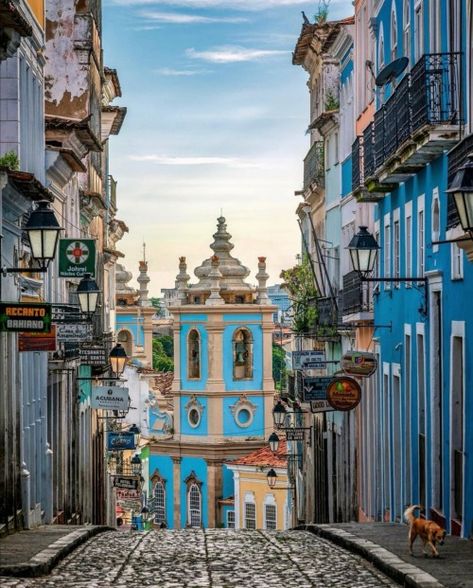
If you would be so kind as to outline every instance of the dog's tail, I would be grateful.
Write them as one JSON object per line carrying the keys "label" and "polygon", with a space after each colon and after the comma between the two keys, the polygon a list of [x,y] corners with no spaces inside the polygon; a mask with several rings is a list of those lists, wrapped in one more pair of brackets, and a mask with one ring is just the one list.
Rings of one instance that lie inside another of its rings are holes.
{"label": "dog's tail", "polygon": [[411,525],[416,518],[413,512],[417,509],[421,509],[424,508],[420,505],[410,505],[404,512],[404,517],[406,521]]}

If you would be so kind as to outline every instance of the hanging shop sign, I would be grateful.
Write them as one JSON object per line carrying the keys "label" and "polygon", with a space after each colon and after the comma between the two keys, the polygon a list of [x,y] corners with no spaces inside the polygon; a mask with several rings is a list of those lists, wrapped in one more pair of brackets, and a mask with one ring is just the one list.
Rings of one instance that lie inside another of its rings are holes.
{"label": "hanging shop sign", "polygon": [[53,352],[57,349],[55,325],[52,325],[50,333],[20,332],[18,335],[18,352],[37,351],[42,351]]}
{"label": "hanging shop sign", "polygon": [[290,428],[292,429],[286,429],[286,440],[289,441],[303,441],[305,437],[305,430],[296,428],[294,429]]}
{"label": "hanging shop sign", "polygon": [[141,496],[142,494],[140,490],[133,490],[121,489],[117,488],[116,491],[116,499],[117,501],[128,500],[141,500]]}
{"label": "hanging shop sign", "polygon": [[341,366],[344,372],[348,375],[363,377],[368,377],[376,372],[378,365],[378,361],[376,355],[369,352],[351,351],[343,355],[341,363]]}
{"label": "hanging shop sign", "polygon": [[90,273],[94,278],[95,272],[95,267],[96,247],[95,240],[91,239],[60,239],[59,244],[59,277],[83,277],[85,273]]}
{"label": "hanging shop sign", "polygon": [[348,411],[354,409],[359,403],[361,399],[361,388],[358,382],[352,378],[346,377],[341,377],[333,380],[327,390],[327,400],[334,410],[343,411]]}
{"label": "hanging shop sign", "polygon": [[110,451],[116,451],[131,450],[136,448],[135,439],[134,433],[130,432],[109,432],[107,439],[107,449]]}
{"label": "hanging shop sign", "polygon": [[318,400],[327,400],[327,391],[328,387],[333,379],[332,375],[327,377],[307,377],[303,379],[302,394],[302,398],[303,402],[308,402]]}
{"label": "hanging shop sign", "polygon": [[106,352],[104,345],[88,345],[86,346],[81,346],[80,351],[80,359],[82,364],[84,364],[96,367],[100,367],[104,366],[108,364],[108,360]]}
{"label": "hanging shop sign", "polygon": [[334,410],[327,400],[311,400],[310,403],[311,412],[315,414],[317,413],[326,412],[331,412]]}
{"label": "hanging shop sign", "polygon": [[57,339],[58,342],[76,343],[92,341],[93,336],[93,325],[89,323],[79,323],[73,324],[62,323],[57,325],[56,329]]}
{"label": "hanging shop sign", "polygon": [[125,500],[123,501],[119,501],[119,505],[123,508],[127,510],[133,511],[137,513],[140,513],[142,506],[140,501],[138,500]]}
{"label": "hanging shop sign", "polygon": [[139,478],[135,477],[119,476],[113,476],[113,487],[128,490],[134,490],[136,491],[140,489],[140,482]]}
{"label": "hanging shop sign", "polygon": [[325,358],[325,352],[318,350],[312,350],[308,351],[292,351],[292,364],[294,370],[311,369],[325,369],[326,365]]}
{"label": "hanging shop sign", "polygon": [[124,387],[112,386],[93,386],[91,393],[91,407],[97,409],[126,411],[129,407],[129,389]]}
{"label": "hanging shop sign", "polygon": [[28,332],[49,333],[51,329],[52,310],[50,304],[22,303],[0,303],[0,331],[15,332]]}

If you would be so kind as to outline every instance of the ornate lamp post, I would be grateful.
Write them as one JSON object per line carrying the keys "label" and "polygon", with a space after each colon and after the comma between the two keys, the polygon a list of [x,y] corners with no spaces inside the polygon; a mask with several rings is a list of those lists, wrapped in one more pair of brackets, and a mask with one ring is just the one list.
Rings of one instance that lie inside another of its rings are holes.
{"label": "ornate lamp post", "polygon": [[351,240],[348,246],[348,248],[354,270],[364,279],[368,278],[374,271],[378,252],[380,248],[374,236],[369,233],[366,226],[360,226],[359,231]]}
{"label": "ornate lamp post", "polygon": [[446,191],[447,194],[452,194],[456,207],[462,228],[466,232],[473,234],[473,159],[469,158],[464,165],[459,168],[456,173],[450,187]]}
{"label": "ornate lamp post", "polygon": [[85,273],[78,286],[77,293],[79,301],[79,305],[82,312],[90,317],[95,313],[100,291],[96,282],[92,277],[90,273]]}
{"label": "ornate lamp post", "polygon": [[27,233],[31,249],[33,259],[39,261],[41,265],[40,271],[45,271],[50,262],[54,259],[61,228],[53,211],[49,207],[48,201],[39,201],[36,209],[32,211],[24,228]]}
{"label": "ornate lamp post", "polygon": [[267,476],[267,480],[268,484],[271,489],[274,489],[276,485],[278,476],[277,475],[276,471],[272,468],[268,471]]}
{"label": "ornate lamp post", "polygon": [[124,349],[120,343],[117,343],[111,351],[109,356],[111,368],[112,371],[118,379],[122,375],[126,365],[128,357]]}
{"label": "ornate lamp post", "polygon": [[280,428],[284,423],[287,412],[285,406],[280,402],[282,401],[278,401],[276,405],[274,406],[273,411],[273,418],[276,428]]}
{"label": "ornate lamp post", "polygon": [[274,431],[269,437],[268,441],[269,443],[270,448],[273,453],[277,453],[279,446],[279,441],[280,441],[278,436]]}

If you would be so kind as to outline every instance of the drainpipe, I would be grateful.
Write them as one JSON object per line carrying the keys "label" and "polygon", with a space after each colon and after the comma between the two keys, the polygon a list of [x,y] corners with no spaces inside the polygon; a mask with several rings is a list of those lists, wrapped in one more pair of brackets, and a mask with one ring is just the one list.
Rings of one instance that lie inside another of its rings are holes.
{"label": "drainpipe", "polygon": [[45,458],[45,466],[43,470],[44,479],[43,482],[43,486],[45,489],[45,504],[44,508],[45,514],[45,524],[51,524],[53,520],[53,491],[52,470],[53,452],[50,447],[49,443],[47,441],[46,445]]}

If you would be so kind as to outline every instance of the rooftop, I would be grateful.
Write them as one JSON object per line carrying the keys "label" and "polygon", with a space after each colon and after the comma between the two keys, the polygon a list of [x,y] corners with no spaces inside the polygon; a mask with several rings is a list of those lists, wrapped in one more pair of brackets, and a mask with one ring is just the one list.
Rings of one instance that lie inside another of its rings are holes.
{"label": "rooftop", "polygon": [[287,465],[287,445],[285,440],[281,439],[279,444],[278,451],[274,453],[270,449],[269,445],[265,445],[264,447],[254,451],[245,456],[229,462],[226,462],[230,465],[240,465],[277,468],[285,468]]}

